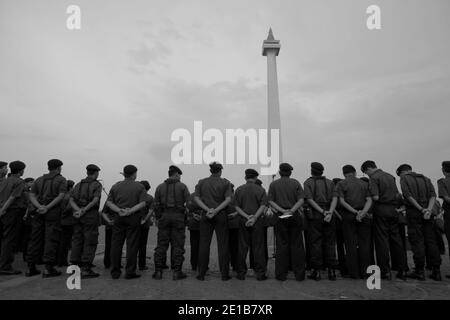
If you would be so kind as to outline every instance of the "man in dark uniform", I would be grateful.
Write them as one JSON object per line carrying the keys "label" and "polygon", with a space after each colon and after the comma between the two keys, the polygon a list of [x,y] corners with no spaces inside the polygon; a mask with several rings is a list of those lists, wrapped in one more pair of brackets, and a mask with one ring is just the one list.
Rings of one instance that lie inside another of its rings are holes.
{"label": "man in dark uniform", "polygon": [[[444,201],[442,206],[444,210],[444,230],[448,243],[450,243],[450,161],[442,161],[442,171],[445,177],[438,180],[438,193],[439,197]],[[450,279],[450,275],[446,275],[446,278]],[[450,249],[449,254],[450,256]]]}
{"label": "man in dark uniform", "polygon": [[109,269],[111,266],[111,251],[112,235],[112,231],[114,223],[114,220],[117,216],[112,211],[105,203],[102,210],[101,215],[102,219],[101,220],[105,227],[105,236],[104,240],[105,244],[104,256],[103,261],[105,269]]}
{"label": "man in dark uniform", "polygon": [[66,267],[69,265],[68,260],[68,254],[72,244],[73,228],[76,223],[76,219],[73,215],[73,210],[69,202],[70,202],[71,192],[75,183],[71,180],[67,180],[67,192],[61,202],[62,213],[61,216],[61,236],[58,250],[58,254],[57,263],[58,267]]}
{"label": "man in dark uniform", "polygon": [[22,237],[21,241],[19,245],[22,247],[23,261],[27,262],[26,261],[26,257],[27,249],[31,233],[31,216],[35,210],[34,206],[31,204],[30,197],[30,193],[31,187],[34,182],[34,179],[30,177],[24,179],[25,185],[25,191],[24,191],[27,204],[27,209],[23,218],[23,226]]}
{"label": "man in dark uniform", "polygon": [[178,167],[171,165],[168,172],[169,178],[158,186],[155,192],[155,207],[157,210],[158,227],[157,244],[154,255],[155,265],[155,271],[153,278],[158,280],[162,279],[162,274],[166,259],[167,251],[170,245],[173,250],[171,257],[171,264],[173,272],[173,280],[180,280],[186,278],[186,274],[182,272],[182,265],[184,261],[185,229],[186,216],[185,213],[185,204],[189,201],[190,194],[186,185],[180,181],[182,172]]}
{"label": "man in dark uniform", "polygon": [[201,210],[195,202],[194,198],[196,193],[192,193],[190,196],[188,201],[186,205],[188,212],[187,217],[188,215],[188,227],[190,235],[190,261],[192,270],[196,272],[198,265],[199,250],[200,238],[200,231],[199,231],[201,215]]}
{"label": "man in dark uniform", "polygon": [[267,280],[266,271],[266,263],[264,245],[264,228],[262,216],[266,208],[267,201],[267,197],[264,189],[256,184],[255,182],[259,174],[255,169],[246,169],[245,174],[246,184],[239,186],[234,195],[234,203],[236,211],[239,213],[239,242],[237,268],[237,278],[244,281],[247,269],[246,262],[249,247],[252,247],[254,264],[253,268],[256,275],[257,280]]}
{"label": "man in dark uniform", "polygon": [[[240,222],[240,218],[233,202],[233,197],[226,209],[228,217],[229,241],[230,263],[233,271],[238,272],[238,262],[239,236]],[[232,193],[234,193],[234,185],[231,183]]]}
{"label": "man in dark uniform", "polygon": [[144,180],[140,182],[144,187],[146,191],[146,205],[143,210],[143,217],[141,223],[141,227],[139,243],[138,259],[139,271],[149,270],[146,264],[147,254],[146,256],[148,238],[150,226],[152,225],[152,218],[154,214],[154,198],[148,193],[151,187],[148,181]]}
{"label": "man in dark uniform", "polygon": [[[269,226],[272,226],[271,219],[273,216],[273,214],[269,215],[269,207],[266,206],[266,207],[263,214],[264,215],[260,218],[263,219],[264,233],[264,245],[266,264],[267,264],[269,258],[268,249],[268,238],[267,234]],[[267,197],[267,193],[265,189],[262,185],[262,181],[260,179],[256,179],[255,183],[263,189]],[[254,264],[254,260],[253,262],[251,258],[250,261],[250,265],[253,266]],[[254,256],[253,255],[251,247],[250,249],[250,257]]]}
{"label": "man in dark uniform", "polygon": [[111,262],[111,275],[113,279],[118,279],[121,274],[121,261],[122,251],[125,240],[127,245],[126,254],[126,268],[125,279],[132,279],[141,277],[136,273],[137,265],[137,256],[139,245],[140,228],[142,219],[142,210],[146,204],[146,192],[143,185],[135,181],[137,176],[137,168],[133,165],[126,165],[123,170],[124,180],[115,184],[111,189],[106,203],[113,213],[113,217],[114,223],[112,227]]}
{"label": "man in dark uniform", "polygon": [[71,194],[70,200],[70,204],[73,210],[73,215],[76,220],[73,230],[72,247],[70,260],[72,264],[81,266],[81,278],[92,278],[100,276],[90,268],[94,260],[98,242],[99,212],[99,207],[102,190],[102,186],[98,180],[100,168],[94,164],[89,164],[86,168],[87,177],[75,185]]}
{"label": "man in dark uniform", "polygon": [[[335,220],[336,228],[336,242],[338,262],[340,273],[343,278],[348,277],[348,270],[346,261],[346,257],[344,241],[343,223],[342,219],[339,218]],[[339,200],[336,207],[336,211],[340,213],[343,208],[342,207]],[[332,180],[335,186],[343,179],[340,178],[333,178]]]}
{"label": "man in dark uniform", "polygon": [[49,173],[44,175],[36,180],[32,186],[30,196],[31,203],[36,207],[36,214],[32,219],[32,230],[27,255],[27,260],[29,268],[26,276],[33,276],[41,273],[36,268],[36,264],[39,260],[42,238],[42,234],[44,234],[44,248],[43,261],[45,264],[45,269],[43,273],[44,278],[59,276],[61,272],[56,270],[54,266],[57,264],[57,252],[60,238],[61,226],[61,201],[67,191],[67,181],[61,174],[61,168],[63,164],[59,159],[54,159],[47,161]]}
{"label": "man in dark uniform", "polygon": [[2,231],[0,235],[1,242],[0,265],[0,275],[13,275],[20,274],[20,271],[13,269],[12,265],[14,261],[14,252],[17,242],[19,227],[26,210],[27,206],[25,195],[25,183],[21,178],[24,172],[25,164],[20,161],[14,161],[9,164],[11,174],[8,178],[4,179],[0,182],[0,230]]}
{"label": "man in dark uniform", "polygon": [[229,275],[229,239],[228,218],[226,209],[231,200],[232,194],[231,184],[228,180],[221,178],[223,167],[220,163],[214,162],[209,165],[210,167],[211,176],[200,180],[195,188],[195,200],[198,206],[203,210],[202,217],[200,221],[200,235],[199,258],[198,268],[199,268],[197,279],[204,281],[209,262],[211,238],[215,229],[216,234],[219,259],[219,266],[223,282],[232,278]]}
{"label": "man in dark uniform", "polygon": [[354,279],[367,278],[367,268],[371,263],[371,243],[372,239],[371,234],[372,225],[368,213],[372,205],[372,199],[369,192],[369,188],[367,183],[356,177],[356,169],[350,165],[345,165],[342,169],[345,179],[337,183],[335,190],[335,196],[339,197],[341,208],[340,212],[343,219],[343,234],[345,243],[347,268],[350,277]]}
{"label": "man in dark uniform", "polygon": [[310,264],[313,272],[307,277],[314,280],[321,280],[320,270],[325,266],[328,270],[328,276],[329,280],[336,280],[335,270],[338,264],[336,256],[336,241],[335,210],[337,203],[337,197],[333,196],[334,188],[334,183],[323,175],[324,166],[317,162],[311,163],[311,177],[304,182],[305,196],[308,203],[311,208],[308,219],[308,231],[311,259]]}
{"label": "man in dark uniform", "polygon": [[412,167],[408,164],[403,164],[398,167],[397,174],[400,178],[401,189],[406,202],[406,213],[408,229],[408,239],[411,245],[415,267],[414,271],[407,274],[408,277],[419,280],[425,280],[425,259],[428,255],[430,265],[432,268],[431,278],[437,281],[441,281],[441,275],[440,271],[441,259],[439,250],[434,231],[434,226],[432,212],[436,199],[436,193],[430,179],[421,174],[416,173],[412,171]]}
{"label": "man in dark uniform", "polygon": [[407,259],[399,232],[399,215],[396,210],[402,201],[394,177],[378,168],[374,161],[368,160],[361,165],[361,171],[370,177],[369,186],[369,190],[373,200],[374,230],[374,239],[377,259],[377,263],[381,270],[381,278],[391,280],[391,270],[389,262],[390,251],[392,256],[396,257],[397,265],[397,278],[406,280]]}
{"label": "man in dark uniform", "polygon": [[277,219],[275,223],[276,252],[275,269],[275,276],[278,281],[286,281],[289,268],[290,261],[297,281],[303,281],[305,278],[305,254],[303,238],[303,215],[299,210],[302,206],[304,202],[304,192],[302,186],[296,179],[290,178],[293,168],[289,163],[280,163],[279,168],[280,178],[272,182],[269,187],[268,198],[270,206],[276,211]]}
{"label": "man in dark uniform", "polygon": [[0,182],[5,179],[6,175],[7,177],[8,170],[7,165],[8,167],[8,163],[3,161],[0,161]]}

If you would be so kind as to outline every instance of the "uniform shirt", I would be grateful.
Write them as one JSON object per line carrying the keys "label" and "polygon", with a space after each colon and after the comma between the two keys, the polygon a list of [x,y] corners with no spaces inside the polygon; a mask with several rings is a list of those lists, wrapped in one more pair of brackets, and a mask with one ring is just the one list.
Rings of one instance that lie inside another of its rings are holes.
{"label": "uniform shirt", "polygon": [[165,182],[161,184],[156,188],[155,195],[155,206],[158,208],[162,207],[175,208],[175,207],[180,208],[184,207],[189,198],[190,194],[187,186],[183,183],[176,179],[169,178],[165,180]]}
{"label": "uniform shirt", "polygon": [[11,176],[0,182],[0,207],[2,207],[5,203],[11,196],[14,197],[14,201],[11,204],[8,209],[27,209],[27,204],[25,192],[25,187],[26,189],[25,182],[20,178],[15,176]]}
{"label": "uniform shirt", "polygon": [[420,174],[412,172],[401,175],[400,179],[401,189],[404,197],[407,201],[407,205],[413,205],[408,201],[408,197],[412,197],[422,206],[427,206],[430,198],[432,197],[436,197],[434,186],[432,184],[430,179]]}
{"label": "uniform shirt", "polygon": [[143,185],[133,180],[129,179],[126,179],[115,184],[111,189],[107,200],[110,201],[120,208],[122,209],[127,208],[131,208],[140,203],[145,201],[147,193]]}
{"label": "uniform shirt", "polygon": [[268,200],[274,202],[278,205],[284,209],[289,209],[293,207],[299,200],[305,197],[304,191],[300,183],[295,179],[288,177],[282,177],[270,183],[268,195]]}
{"label": "uniform shirt", "polygon": [[450,208],[450,203],[446,202],[444,199],[444,197],[450,197],[450,177],[445,177],[447,178],[442,178],[438,180],[438,194],[440,198],[444,200],[443,205],[444,208]]}
{"label": "uniform shirt", "polygon": [[232,197],[232,192],[231,183],[227,180],[223,178],[217,176],[211,175],[211,176],[200,180],[195,188],[195,195],[200,198],[207,207],[211,208],[215,208],[219,206],[228,197]]}
{"label": "uniform shirt", "polygon": [[305,198],[314,200],[318,205],[323,206],[327,206],[331,203],[335,186],[333,182],[324,176],[318,177],[311,177],[306,180],[304,184],[305,190]]}
{"label": "uniform shirt", "polygon": [[61,193],[67,193],[67,182],[65,178],[61,175],[57,173],[48,173],[38,178],[32,185],[31,189],[31,193],[35,194],[37,198],[39,203],[45,205],[50,203]]}
{"label": "uniform shirt", "polygon": [[94,208],[99,206],[100,199],[101,197],[102,187],[101,183],[94,179],[89,177],[87,177],[75,185],[71,193],[71,196],[77,205],[83,207],[87,206],[96,196],[99,200],[98,204]]}
{"label": "uniform shirt", "polygon": [[396,184],[395,179],[391,174],[385,172],[380,169],[378,169],[370,176],[369,185],[370,196],[379,196],[379,200],[376,202],[380,203],[397,205],[399,201],[399,192]]}
{"label": "uniform shirt", "polygon": [[357,210],[363,209],[366,202],[366,198],[370,196],[368,184],[360,179],[355,177],[349,177],[344,180],[338,182],[335,188],[334,196],[342,198],[353,208]]}
{"label": "uniform shirt", "polygon": [[236,189],[234,196],[234,205],[239,207],[246,213],[250,215],[255,214],[260,207],[267,204],[267,197],[264,189],[258,185],[253,182],[247,182],[246,184],[242,185]]}
{"label": "uniform shirt", "polygon": [[77,220],[73,215],[73,210],[69,202],[70,200],[71,195],[70,193],[66,193],[63,198],[61,202],[61,213],[62,211],[61,218],[61,224],[64,225],[71,225],[76,224]]}

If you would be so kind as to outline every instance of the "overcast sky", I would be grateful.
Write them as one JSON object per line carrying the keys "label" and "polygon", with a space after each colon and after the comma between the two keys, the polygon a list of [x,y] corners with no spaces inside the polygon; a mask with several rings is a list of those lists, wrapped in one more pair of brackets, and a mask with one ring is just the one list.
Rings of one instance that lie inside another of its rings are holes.
{"label": "overcast sky", "polygon": [[[265,128],[267,121],[266,58],[261,55],[261,46],[270,26],[281,45],[278,67],[284,160],[294,165],[294,177],[303,182],[309,175],[309,162],[320,161],[326,166],[325,176],[341,176],[341,167],[349,162],[359,168],[363,160],[374,159],[381,168],[393,173],[399,164],[406,162],[435,180],[441,176],[440,167],[441,160],[450,160],[449,124],[450,78],[450,1],[376,0],[329,1],[307,0],[264,1],[260,0],[143,1],[81,1],[12,1],[0,0],[0,160],[23,160],[27,163],[26,176],[37,176],[45,172],[47,159],[59,158],[64,162],[63,175],[74,180],[82,179],[87,163],[99,164],[106,189],[122,178],[119,174],[126,163],[134,164],[139,168],[138,179],[148,179],[154,189],[167,175],[171,148],[176,144],[170,141],[171,132],[178,128],[193,129],[193,120],[202,120],[205,128]],[[207,165],[181,165],[183,179],[192,191],[197,180],[208,174]],[[66,7],[74,3],[81,7],[82,30],[70,32],[66,27]],[[369,31],[366,26],[366,7],[374,3],[381,7],[382,30]],[[243,181],[244,166],[225,166],[224,175],[238,185]]]}

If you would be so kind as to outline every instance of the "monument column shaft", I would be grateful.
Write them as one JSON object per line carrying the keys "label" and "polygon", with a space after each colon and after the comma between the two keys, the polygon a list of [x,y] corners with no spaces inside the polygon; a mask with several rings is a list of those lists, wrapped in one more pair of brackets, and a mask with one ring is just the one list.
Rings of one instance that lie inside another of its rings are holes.
{"label": "monument column shaft", "polygon": [[268,122],[269,138],[268,143],[269,151],[270,153],[271,147],[270,129],[279,129],[279,158],[281,162],[282,160],[281,130],[281,125],[279,103],[278,81],[277,76],[277,69],[276,58],[277,54],[276,50],[267,50],[266,54],[267,56],[267,62],[268,104]]}

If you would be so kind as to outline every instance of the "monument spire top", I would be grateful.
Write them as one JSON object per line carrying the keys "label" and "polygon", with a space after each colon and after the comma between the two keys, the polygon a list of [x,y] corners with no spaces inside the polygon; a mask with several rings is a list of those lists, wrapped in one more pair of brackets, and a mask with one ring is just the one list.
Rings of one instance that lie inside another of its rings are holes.
{"label": "monument spire top", "polygon": [[267,39],[267,40],[271,40],[271,41],[275,40],[272,29],[270,26],[269,33]]}

